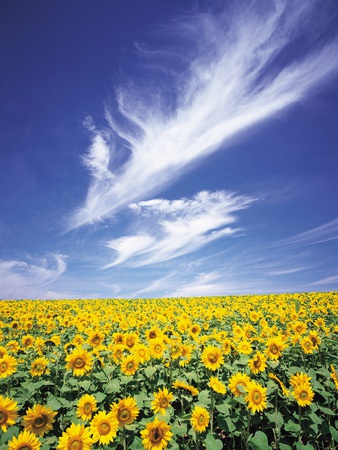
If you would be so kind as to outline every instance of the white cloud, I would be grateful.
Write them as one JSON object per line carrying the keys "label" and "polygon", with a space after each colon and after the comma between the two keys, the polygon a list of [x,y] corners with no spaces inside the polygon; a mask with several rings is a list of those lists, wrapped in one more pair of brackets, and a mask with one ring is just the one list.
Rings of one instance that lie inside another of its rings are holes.
{"label": "white cloud", "polygon": [[108,268],[130,260],[130,266],[142,266],[165,261],[193,252],[211,242],[226,236],[234,235],[239,229],[228,226],[236,221],[234,213],[247,207],[253,199],[222,191],[214,192],[202,191],[191,199],[172,200],[158,199],[131,204],[130,208],[141,216],[141,224],[137,227],[141,230],[135,235],[125,236],[108,241],[107,246],[117,252],[117,256],[115,260],[104,267]]}
{"label": "white cloud", "polygon": [[320,285],[326,285],[335,284],[335,286],[338,286],[338,275],[332,275],[334,276],[327,277],[311,283],[309,285],[313,286]]}
{"label": "white cloud", "polygon": [[282,240],[277,242],[274,246],[293,246],[298,247],[317,244],[338,239],[338,218],[327,223],[291,237]]}
{"label": "white cloud", "polygon": [[52,254],[53,262],[49,261],[45,259],[41,261],[40,265],[32,264],[22,261],[0,261],[0,289],[1,297],[7,299],[36,298],[59,298],[60,293],[54,292],[45,286],[57,279],[66,269],[65,256],[56,254]]}
{"label": "white cloud", "polygon": [[[338,65],[338,43],[325,34],[328,27],[324,12],[331,9],[322,7],[320,1],[289,2],[285,0],[274,1],[228,2],[225,10],[218,14],[198,12],[172,23],[168,35],[175,38],[171,47],[152,51],[139,48],[144,59],[148,59],[149,65],[142,71],[147,75],[140,81],[132,80],[117,89],[117,110],[106,112],[108,127],[104,132],[96,129],[87,117],[87,128],[92,132],[92,144],[84,162],[93,175],[84,205],[75,212],[70,222],[70,229],[113,215],[127,205],[150,197],[172,183],[195,163],[217,150],[229,146],[231,138],[254,124],[269,119],[275,114],[305,97],[310,91],[336,72]],[[156,78],[149,69],[150,65],[154,70]]]}

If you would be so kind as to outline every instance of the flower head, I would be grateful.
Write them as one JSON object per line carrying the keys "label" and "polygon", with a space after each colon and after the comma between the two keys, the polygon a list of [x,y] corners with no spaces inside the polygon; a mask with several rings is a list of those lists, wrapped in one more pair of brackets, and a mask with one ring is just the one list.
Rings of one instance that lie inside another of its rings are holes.
{"label": "flower head", "polygon": [[192,415],[190,420],[191,424],[192,425],[195,432],[199,432],[200,433],[205,431],[208,426],[210,419],[210,415],[208,411],[203,407],[199,406],[195,406],[194,410],[192,411]]}
{"label": "flower head", "polygon": [[14,400],[8,397],[4,397],[0,395],[0,427],[4,433],[5,431],[6,433],[8,425],[9,426],[14,425],[15,421],[17,417],[17,413],[18,409],[17,404]]}
{"label": "flower head", "polygon": [[142,443],[146,450],[161,450],[167,447],[168,443],[172,437],[171,427],[163,421],[159,420],[157,416],[156,416],[154,421],[147,423],[146,428],[141,431]]}
{"label": "flower head", "polygon": [[120,427],[131,424],[135,420],[139,413],[139,410],[136,403],[135,399],[131,397],[126,398],[122,399],[117,403],[113,403],[111,406],[112,410],[114,413]]}
{"label": "flower head", "polygon": [[32,408],[28,408],[24,417],[23,415],[23,424],[25,429],[38,436],[42,436],[46,433],[53,429],[52,423],[54,422],[54,417],[56,416],[57,412],[52,411],[50,408],[39,404],[35,404]]}
{"label": "flower head", "polygon": [[23,431],[18,434],[18,437],[13,437],[12,439],[8,444],[8,450],[39,450],[41,446],[41,444],[37,437],[32,433],[26,430]]}
{"label": "flower head", "polygon": [[90,436],[90,432],[89,428],[85,428],[84,425],[80,425],[71,424],[62,435],[59,439],[57,447],[58,450],[91,450],[93,441]]}
{"label": "flower head", "polygon": [[99,442],[99,444],[108,444],[113,441],[116,436],[119,424],[118,423],[116,416],[112,411],[108,413],[104,412],[105,411],[100,411],[95,415],[90,424],[91,434],[92,432],[92,438],[94,442]]}
{"label": "flower head", "polygon": [[267,389],[262,387],[259,383],[253,381],[248,384],[247,389],[247,394],[244,399],[247,403],[249,409],[254,413],[263,411],[267,407],[266,398],[266,393]]}
{"label": "flower head", "polygon": [[159,413],[163,415],[164,415],[167,409],[170,405],[170,403],[173,399],[173,394],[166,388],[163,389],[159,389],[158,392],[154,393],[154,399],[151,403],[151,408],[154,412],[155,413]]}
{"label": "flower head", "polygon": [[202,361],[206,368],[207,368],[213,371],[217,370],[224,362],[224,358],[221,349],[217,347],[209,345],[203,351],[201,357]]}
{"label": "flower head", "polygon": [[67,363],[66,368],[73,371],[73,376],[83,376],[92,369],[92,358],[91,354],[84,349],[80,348],[75,348],[71,354],[67,355],[66,359]]}
{"label": "flower head", "polygon": [[85,394],[79,400],[77,406],[77,410],[76,415],[83,420],[91,420],[93,413],[97,411],[97,403],[95,398],[93,395]]}
{"label": "flower head", "polygon": [[226,390],[226,386],[216,377],[211,377],[209,382],[209,386],[216,392],[221,394],[225,394]]}

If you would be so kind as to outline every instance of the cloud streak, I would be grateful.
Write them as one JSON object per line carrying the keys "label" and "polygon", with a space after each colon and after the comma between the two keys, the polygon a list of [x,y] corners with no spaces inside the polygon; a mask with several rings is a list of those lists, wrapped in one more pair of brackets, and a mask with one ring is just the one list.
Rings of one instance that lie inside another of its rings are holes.
{"label": "cloud streak", "polygon": [[24,261],[18,261],[14,260],[8,261],[0,261],[0,290],[2,298],[11,299],[27,298],[27,292],[30,298],[58,298],[61,294],[46,290],[46,285],[54,281],[65,272],[66,268],[65,257],[57,254],[52,254],[53,261],[43,260],[40,265],[30,264]]}
{"label": "cloud streak", "polygon": [[[219,149],[226,149],[233,137],[304,98],[310,91],[336,72],[338,65],[338,40],[325,35],[327,22],[320,3],[314,0],[303,2],[290,2],[283,0],[269,1],[230,2],[227,10],[217,13],[196,11],[191,15],[173,21],[166,31],[171,45],[153,51],[139,47],[146,75],[142,80],[142,75],[116,88],[117,107],[106,111],[107,127],[98,130],[87,118],[87,127],[92,134],[92,144],[82,160],[93,176],[84,205],[76,210],[70,220],[69,227],[73,228],[112,216],[131,203],[149,198],[171,184],[194,164]],[[308,46],[304,49],[304,35]]]}
{"label": "cloud streak", "polygon": [[170,200],[156,199],[135,203],[130,205],[131,210],[141,217],[137,234],[120,237],[109,241],[107,246],[118,253],[114,261],[106,265],[105,269],[126,262],[135,267],[147,265],[166,261],[193,252],[210,243],[226,236],[232,236],[241,229],[228,226],[236,221],[234,213],[247,207],[254,200],[250,198],[220,191],[216,192],[202,191],[191,199]]}

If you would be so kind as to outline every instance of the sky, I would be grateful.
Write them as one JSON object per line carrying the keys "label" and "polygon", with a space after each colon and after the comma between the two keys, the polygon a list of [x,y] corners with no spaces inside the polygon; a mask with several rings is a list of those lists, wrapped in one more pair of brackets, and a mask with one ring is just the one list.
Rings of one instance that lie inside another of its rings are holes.
{"label": "sky", "polygon": [[338,290],[338,9],[335,0],[161,0],[85,0],[31,1],[3,0],[0,5],[0,299],[115,298],[211,296]]}

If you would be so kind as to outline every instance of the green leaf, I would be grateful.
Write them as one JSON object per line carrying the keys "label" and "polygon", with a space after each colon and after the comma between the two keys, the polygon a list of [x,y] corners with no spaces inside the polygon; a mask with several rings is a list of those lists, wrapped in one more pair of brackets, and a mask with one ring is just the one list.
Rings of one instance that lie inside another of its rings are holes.
{"label": "green leaf", "polygon": [[313,446],[310,444],[309,443],[305,445],[300,442],[297,442],[296,445],[296,449],[299,450],[315,450]]}
{"label": "green leaf", "polygon": [[208,405],[210,402],[209,390],[203,390],[198,394],[198,398],[199,402],[203,404],[204,405]]}
{"label": "green leaf", "polygon": [[215,406],[216,410],[223,414],[228,415],[229,413],[230,408],[229,405],[222,403],[224,404],[218,405]]}
{"label": "green leaf", "polygon": [[52,395],[49,395],[47,401],[47,405],[55,411],[57,411],[62,408],[63,405],[62,404],[60,400]]}
{"label": "green leaf", "polygon": [[261,431],[257,431],[254,436],[253,436],[249,442],[249,447],[253,449],[254,450],[271,450],[271,446],[269,446],[268,439],[266,435],[266,434]]}
{"label": "green leaf", "polygon": [[120,391],[120,383],[116,380],[112,380],[114,381],[110,381],[106,386],[105,391],[107,394],[118,392]]}
{"label": "green leaf", "polygon": [[283,443],[279,443],[279,446],[280,450],[292,450],[292,447],[288,445]]}
{"label": "green leaf", "polygon": [[83,388],[84,390],[88,392],[90,387],[91,383],[89,380],[79,381],[79,386]]}
{"label": "green leaf", "polygon": [[106,398],[106,394],[101,392],[96,392],[94,395],[98,403],[100,403]]}
{"label": "green leaf", "polygon": [[268,365],[272,368],[274,369],[278,367],[280,363],[278,360],[269,360],[267,361],[267,365]]}
{"label": "green leaf", "polygon": [[290,420],[284,425],[285,432],[286,431],[293,433],[296,433],[300,431],[301,429],[300,425],[297,423],[295,423]]}
{"label": "green leaf", "polygon": [[323,412],[328,415],[335,415],[335,413],[330,409],[326,407],[319,405],[318,404],[319,409]]}
{"label": "green leaf", "polygon": [[338,442],[338,433],[337,429],[332,426],[329,427],[331,435],[335,442]]}
{"label": "green leaf", "polygon": [[181,424],[176,421],[175,421],[172,427],[172,430],[171,430],[175,436],[183,436],[186,434],[187,430],[187,424],[183,423]]}
{"label": "green leaf", "polygon": [[321,424],[323,421],[323,419],[316,414],[314,413],[309,413],[308,416],[314,424]]}
{"label": "green leaf", "polygon": [[151,366],[149,366],[144,369],[144,372],[147,378],[151,378],[155,373],[156,372],[156,368]]}
{"label": "green leaf", "polygon": [[219,439],[215,439],[215,438],[212,433],[209,432],[206,437],[205,442],[206,450],[222,450],[223,446],[222,441]]}

